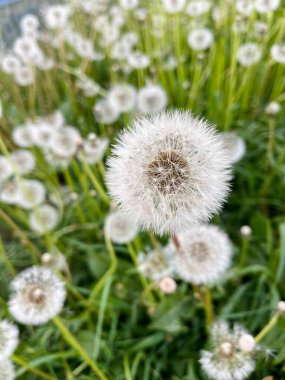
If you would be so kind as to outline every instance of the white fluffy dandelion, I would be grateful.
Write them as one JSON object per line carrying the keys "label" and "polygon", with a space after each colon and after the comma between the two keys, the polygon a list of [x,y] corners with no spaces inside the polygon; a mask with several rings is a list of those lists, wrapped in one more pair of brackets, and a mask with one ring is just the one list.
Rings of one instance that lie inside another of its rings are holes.
{"label": "white fluffy dandelion", "polygon": [[206,284],[211,284],[219,280],[231,263],[232,251],[232,246],[227,234],[216,226],[212,225],[193,226],[189,231],[177,234],[177,238],[179,243],[179,248],[176,255],[174,255],[174,260],[176,271],[180,278],[186,281],[197,285]]}
{"label": "white fluffy dandelion", "polygon": [[104,156],[106,150],[109,144],[109,140],[105,138],[101,138],[97,137],[94,133],[90,133],[87,139],[84,140],[82,146],[82,150],[88,162],[88,163],[93,164],[98,163]]}
{"label": "white fluffy dandelion", "polygon": [[30,147],[34,145],[34,136],[35,130],[37,130],[34,125],[23,125],[25,126],[20,125],[20,126],[15,127],[12,133],[12,137],[15,144],[20,147],[25,148],[26,148]]}
{"label": "white fluffy dandelion", "polygon": [[126,10],[131,10],[136,8],[139,4],[139,0],[120,0],[119,2],[121,7]]}
{"label": "white fluffy dandelion", "polygon": [[173,250],[170,250],[169,247],[160,247],[160,249],[154,249],[147,253],[143,253],[141,252],[138,256],[138,270],[147,278],[153,281],[158,282],[165,278],[171,277],[174,275],[173,254]]}
{"label": "white fluffy dandelion", "polygon": [[14,367],[11,361],[9,360],[5,360],[0,362],[0,380],[14,380],[15,378],[15,372]]}
{"label": "white fluffy dandelion", "polygon": [[270,51],[271,57],[273,61],[278,63],[285,64],[285,44],[281,45],[282,44],[275,44],[271,47]]}
{"label": "white fluffy dandelion", "polygon": [[135,222],[131,219],[122,214],[119,210],[111,213],[106,217],[105,224],[105,232],[109,239],[115,243],[122,244],[128,243],[134,239],[138,232],[138,228]]}
{"label": "white fluffy dandelion", "polygon": [[17,202],[19,206],[23,208],[28,210],[32,209],[37,206],[38,206],[44,202],[46,193],[46,190],[44,186],[41,181],[35,180],[23,180],[18,182],[18,188],[19,186],[18,194],[18,198]]}
{"label": "white fluffy dandelion", "polygon": [[66,25],[67,24],[70,13],[70,7],[67,5],[52,5],[48,7],[47,7],[44,12],[43,14],[45,23],[47,28],[50,29],[63,29]]}
{"label": "white fluffy dandelion", "polygon": [[207,0],[191,0],[188,4],[186,8],[186,12],[189,16],[194,17],[199,17],[208,12],[211,7],[211,3]]}
{"label": "white fluffy dandelion", "polygon": [[11,162],[7,157],[1,156],[0,157],[0,184],[5,181],[10,177],[11,177],[13,173],[13,169],[11,163]]}
{"label": "white fluffy dandelion", "polygon": [[171,13],[171,14],[180,12],[184,8],[186,1],[187,0],[162,0],[162,4],[167,13]]}
{"label": "white fluffy dandelion", "polygon": [[257,12],[263,14],[269,13],[276,10],[279,6],[280,4],[280,0],[255,0],[255,7]]}
{"label": "white fluffy dandelion", "polygon": [[222,135],[222,139],[223,137],[224,144],[229,153],[229,156],[232,163],[233,163],[237,162],[241,160],[245,154],[246,150],[246,145],[244,139],[236,134],[235,132],[223,132]]}
{"label": "white fluffy dandelion", "polygon": [[228,192],[230,176],[229,172],[230,160],[223,145],[221,137],[216,134],[214,128],[205,121],[195,117],[189,112],[173,111],[166,112],[136,120],[131,128],[123,132],[113,150],[113,154],[108,163],[107,181],[111,195],[120,205],[123,212],[127,215],[135,218],[137,223],[144,228],[153,228],[158,234],[169,233],[176,233],[188,229],[193,224],[208,221],[211,215],[219,210]]}
{"label": "white fluffy dandelion", "polygon": [[33,82],[34,84],[35,78],[34,73],[31,67],[26,66],[22,66],[17,69],[13,72],[15,82],[20,86],[24,86],[23,87],[31,85]]}
{"label": "white fluffy dandelion", "polygon": [[47,204],[44,204],[37,208],[32,212],[31,213],[29,217],[29,224],[31,229],[36,232],[40,235],[50,231],[54,229],[58,222],[58,214],[57,210],[53,207]]}
{"label": "white fluffy dandelion", "polygon": [[11,284],[12,294],[9,301],[9,311],[16,321],[28,325],[39,325],[45,323],[60,312],[62,309],[66,295],[64,284],[53,271],[47,268],[34,266],[25,270],[15,277]]}
{"label": "white fluffy dandelion", "polygon": [[0,192],[0,199],[3,203],[10,204],[17,204],[19,200],[19,186],[18,182],[13,180],[8,180],[10,181],[5,182],[3,186],[1,187]]}
{"label": "white fluffy dandelion", "polygon": [[116,105],[115,105],[108,100],[104,99],[99,99],[96,103],[93,108],[93,111],[95,119],[99,122],[105,124],[111,124],[115,122],[118,118],[120,113]]}
{"label": "white fluffy dandelion", "polygon": [[[15,325],[11,323],[6,320],[2,320],[1,322],[0,320],[0,361],[2,361],[10,357],[13,353],[18,345],[19,341],[18,339],[19,333],[18,329]],[[0,378],[1,380],[1,375]]]}
{"label": "white fluffy dandelion", "polygon": [[273,116],[277,115],[280,111],[281,109],[281,107],[280,103],[276,102],[277,101],[273,101],[271,102],[266,106],[265,111],[268,115]]}
{"label": "white fluffy dandelion", "polygon": [[50,138],[49,145],[52,152],[56,155],[64,159],[74,156],[82,142],[82,139],[79,132],[76,128],[67,126],[56,129],[52,134]]}
{"label": "white fluffy dandelion", "polygon": [[11,161],[13,168],[15,172],[21,175],[25,175],[31,173],[35,167],[36,163],[34,155],[30,151],[21,149],[15,151],[11,153]]}
{"label": "white fluffy dandelion", "polygon": [[129,112],[133,110],[136,102],[136,90],[134,86],[127,84],[115,84],[110,90],[108,96],[109,101],[120,111],[118,112]]}
{"label": "white fluffy dandelion", "polygon": [[240,349],[240,339],[247,332],[240,326],[236,324],[231,332],[227,323],[215,323],[211,329],[211,335],[212,351],[202,351],[200,361],[202,367],[211,380],[244,380],[251,374],[255,367],[255,364],[252,356],[252,352],[247,352]]}
{"label": "white fluffy dandelion", "polygon": [[166,106],[167,102],[167,97],[166,93],[162,87],[158,85],[148,85],[139,90],[138,94],[137,105],[139,111],[143,113],[156,113],[163,110]]}
{"label": "white fluffy dandelion", "polygon": [[256,43],[246,43],[239,47],[237,55],[238,62],[243,66],[247,67],[257,63],[261,58],[262,54],[261,49]]}
{"label": "white fluffy dandelion", "polygon": [[206,28],[202,28],[200,29],[196,29],[190,32],[188,36],[188,45],[194,50],[205,50],[209,48],[212,44],[214,39],[213,34],[211,30]]}

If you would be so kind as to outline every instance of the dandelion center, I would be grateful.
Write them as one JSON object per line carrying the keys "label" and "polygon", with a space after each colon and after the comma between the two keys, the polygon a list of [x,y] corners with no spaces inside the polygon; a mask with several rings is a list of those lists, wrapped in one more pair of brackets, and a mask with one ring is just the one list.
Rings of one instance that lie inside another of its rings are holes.
{"label": "dandelion center", "polygon": [[201,262],[205,260],[209,254],[209,249],[206,243],[204,242],[200,241],[202,242],[194,242],[191,246],[191,254],[197,261]]}
{"label": "dandelion center", "polygon": [[231,342],[223,342],[220,346],[220,350],[221,356],[226,357],[227,357],[227,358],[232,356],[233,352],[233,346]]}
{"label": "dandelion center", "polygon": [[44,290],[39,287],[34,287],[30,290],[29,295],[29,299],[32,303],[36,304],[40,304],[44,302],[45,298],[45,294]]}
{"label": "dandelion center", "polygon": [[188,179],[189,175],[189,166],[187,161],[180,155],[174,151],[160,152],[157,156],[147,167],[146,173],[149,180],[151,184],[155,186],[159,192],[165,195],[175,193],[180,186]]}

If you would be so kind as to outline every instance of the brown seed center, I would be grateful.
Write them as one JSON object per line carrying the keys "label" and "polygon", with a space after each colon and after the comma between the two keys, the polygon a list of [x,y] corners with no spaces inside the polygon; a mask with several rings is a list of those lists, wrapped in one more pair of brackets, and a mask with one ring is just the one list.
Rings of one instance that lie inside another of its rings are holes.
{"label": "brown seed center", "polygon": [[168,151],[164,152],[160,152],[154,160],[148,165],[146,170],[146,174],[150,183],[156,187],[159,192],[165,195],[175,193],[184,182],[188,179],[189,175],[189,166],[187,161],[180,155],[174,151]]}
{"label": "brown seed center", "polygon": [[29,293],[29,298],[30,302],[37,304],[40,304],[44,302],[45,298],[45,294],[44,290],[39,287],[35,287],[31,289]]}

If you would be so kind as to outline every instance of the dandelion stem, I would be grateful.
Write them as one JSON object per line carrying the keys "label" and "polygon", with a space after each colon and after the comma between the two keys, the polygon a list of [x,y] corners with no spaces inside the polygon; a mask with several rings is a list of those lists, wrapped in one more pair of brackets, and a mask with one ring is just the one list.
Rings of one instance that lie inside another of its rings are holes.
{"label": "dandelion stem", "polygon": [[14,222],[3,210],[4,209],[0,209],[0,216],[6,223],[6,224],[10,226],[13,231],[15,231],[18,236],[21,240],[22,243],[29,248],[32,255],[35,263],[37,263],[39,258],[41,257],[41,253],[40,252],[36,247],[29,239]]}
{"label": "dandelion stem", "polygon": [[88,364],[101,380],[107,380],[107,378],[97,365],[76,339],[71,333],[61,320],[59,317],[54,317],[53,320],[54,323],[58,328],[61,332],[64,338],[80,355],[84,361]]}
{"label": "dandelion stem", "polygon": [[27,370],[44,379],[51,380],[56,380],[55,377],[53,377],[42,371],[32,366],[27,362],[18,356],[17,355],[13,355],[12,358],[13,362],[23,367]]}
{"label": "dandelion stem", "polygon": [[255,340],[257,343],[261,341],[269,332],[274,326],[277,322],[281,313],[280,311],[277,311],[269,321],[257,335],[255,338]]}
{"label": "dandelion stem", "polygon": [[12,276],[14,277],[17,273],[17,272],[13,265],[11,261],[10,261],[4,246],[2,240],[0,236],[0,255],[2,256],[3,260]]}
{"label": "dandelion stem", "polygon": [[213,321],[213,314],[212,303],[212,299],[211,290],[207,287],[205,287],[205,292],[204,303],[203,301],[206,317],[207,325],[210,326]]}

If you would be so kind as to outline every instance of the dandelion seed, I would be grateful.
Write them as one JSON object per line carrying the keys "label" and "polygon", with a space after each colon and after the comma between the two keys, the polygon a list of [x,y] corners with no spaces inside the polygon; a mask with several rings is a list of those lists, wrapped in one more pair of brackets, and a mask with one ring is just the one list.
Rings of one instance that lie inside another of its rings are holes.
{"label": "dandelion seed", "polygon": [[64,284],[50,269],[36,266],[25,270],[15,277],[11,284],[12,294],[9,301],[9,311],[16,321],[28,325],[39,325],[45,323],[60,312],[62,309],[66,295]]}
{"label": "dandelion seed", "polygon": [[[19,341],[18,339],[19,333],[18,329],[15,325],[11,323],[6,320],[2,320],[1,322],[0,320],[0,363],[4,360],[9,358],[13,353],[18,345]],[[1,380],[1,376],[0,374],[0,378]]]}
{"label": "dandelion seed", "polygon": [[235,324],[233,331],[231,332],[227,323],[220,323],[222,322],[213,324],[211,331],[211,335],[212,351],[202,351],[201,354],[200,363],[203,369],[210,379],[217,380],[244,380],[253,372],[255,365],[252,355],[252,352],[247,352],[240,350],[239,343],[241,337],[248,333],[240,326]]}
{"label": "dandelion seed", "polygon": [[120,211],[116,211],[111,213],[106,217],[105,224],[105,232],[109,239],[115,243],[122,244],[128,243],[134,239],[138,232],[137,224],[131,219],[126,217]]}
{"label": "dandelion seed", "polygon": [[221,138],[207,122],[193,116],[190,112],[173,111],[166,113],[162,113],[136,120],[131,128],[124,131],[113,149],[113,153],[108,163],[107,181],[111,195],[127,216],[134,217],[140,226],[147,229],[152,228],[159,234],[168,233],[175,233],[189,229],[192,224],[206,222],[211,215],[219,210],[228,192],[230,175],[229,173],[230,161],[228,157]]}
{"label": "dandelion seed", "polygon": [[[212,225],[194,226],[187,232],[177,234],[177,239],[179,242],[179,248],[176,255],[174,255],[174,263],[178,276],[185,281],[198,285],[205,284],[211,284],[217,282],[228,268],[231,262],[232,254],[232,246],[227,234],[216,226]],[[175,248],[173,245],[173,250],[175,253]]]}
{"label": "dandelion seed", "polygon": [[250,226],[245,225],[240,228],[240,232],[241,236],[245,237],[249,237],[252,233],[252,230]]}

